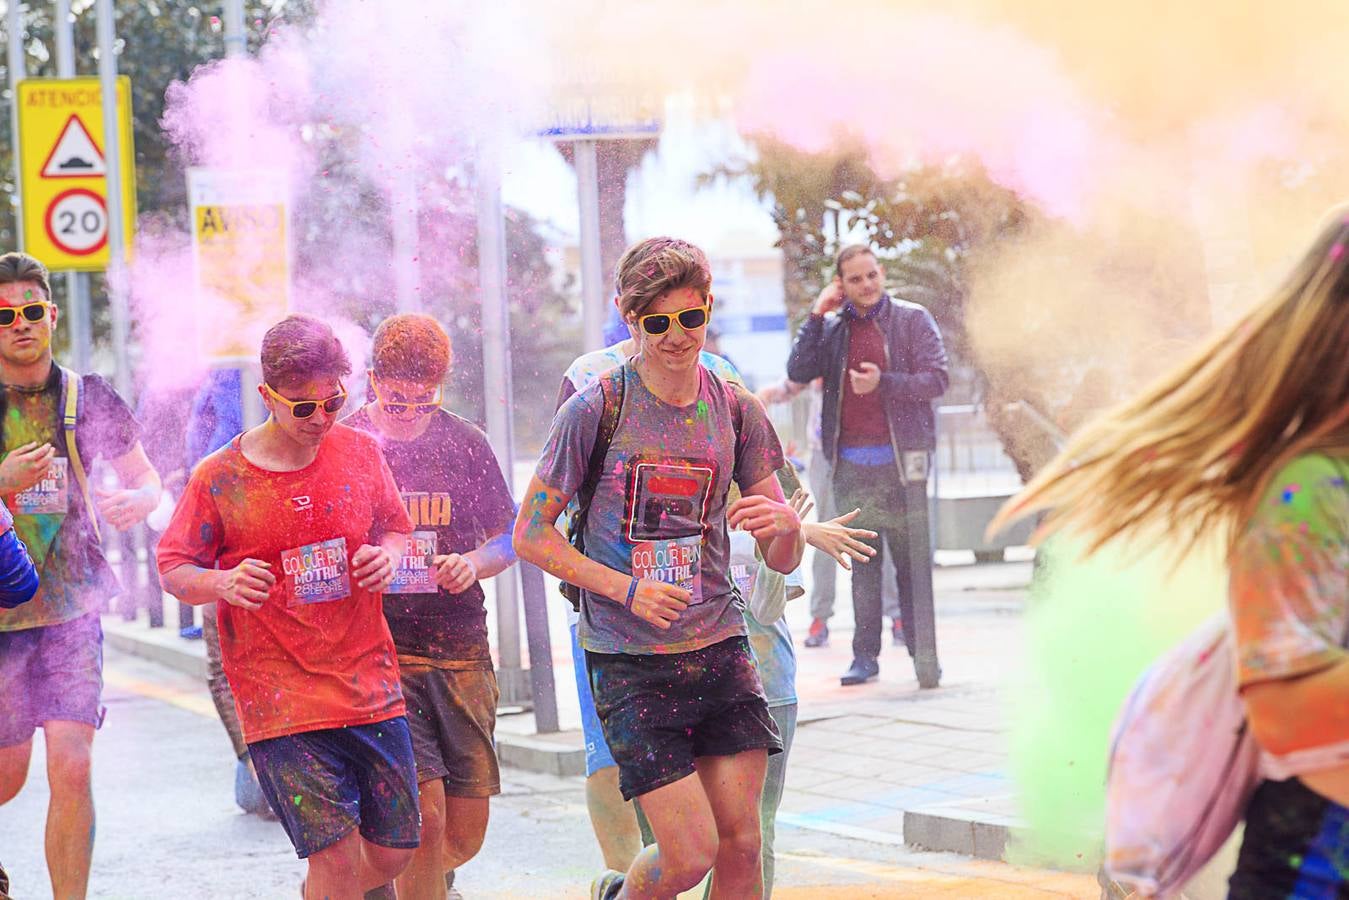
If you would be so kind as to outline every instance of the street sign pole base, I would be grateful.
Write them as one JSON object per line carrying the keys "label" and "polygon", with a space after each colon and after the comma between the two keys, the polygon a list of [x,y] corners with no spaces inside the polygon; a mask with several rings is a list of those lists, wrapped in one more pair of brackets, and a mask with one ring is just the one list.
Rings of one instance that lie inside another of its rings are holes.
{"label": "street sign pole base", "polygon": [[922,689],[934,689],[940,684],[941,672],[937,652],[929,511],[927,489],[929,462],[927,453],[922,451],[906,451],[903,456],[904,487],[906,504],[905,537],[909,554],[909,595],[912,599],[913,621],[904,625],[913,628],[915,674]]}

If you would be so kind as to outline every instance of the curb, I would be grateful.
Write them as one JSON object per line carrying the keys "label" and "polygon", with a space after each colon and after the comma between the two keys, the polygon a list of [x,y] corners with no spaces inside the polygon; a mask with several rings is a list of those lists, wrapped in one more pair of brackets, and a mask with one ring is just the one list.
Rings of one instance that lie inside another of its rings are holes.
{"label": "curb", "polygon": [[152,629],[140,622],[128,622],[116,616],[105,616],[102,620],[105,644],[119,651],[155,662],[198,679],[205,683],[207,679],[207,668],[204,646],[200,640],[191,641],[181,638],[175,630],[167,628]]}
{"label": "curb", "polygon": [[917,849],[950,852],[985,860],[1005,862],[1008,845],[1013,842],[1021,824],[1014,820],[986,813],[981,814],[959,807],[927,807],[905,812],[903,818],[903,838],[905,844]]}
{"label": "curb", "polygon": [[509,733],[498,730],[495,737],[498,758],[501,765],[527,771],[565,777],[586,775],[586,753],[581,732],[561,732],[546,735]]}

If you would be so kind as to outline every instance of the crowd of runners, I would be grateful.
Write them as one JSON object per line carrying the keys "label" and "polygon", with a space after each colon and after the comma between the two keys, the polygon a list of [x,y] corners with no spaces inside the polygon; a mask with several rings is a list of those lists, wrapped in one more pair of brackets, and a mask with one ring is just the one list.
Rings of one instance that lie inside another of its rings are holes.
{"label": "crowd of runners", "polygon": [[[810,504],[764,410],[728,361],[702,350],[715,300],[703,251],[684,241],[658,237],[632,246],[617,265],[615,302],[630,332],[620,344],[578,359],[564,374],[556,417],[523,504],[514,503],[485,434],[441,405],[453,353],[448,333],[430,316],[403,313],[382,321],[372,337],[368,403],[348,403],[349,356],[328,324],[295,314],[271,327],[259,347],[266,422],[236,434],[195,464],[158,542],[157,566],[165,591],[187,604],[205,607],[217,703],[241,759],[240,778],[256,786],[255,811],[277,818],[308,869],[301,891],[309,898],[455,896],[454,872],[480,850],[500,778],[493,740],[497,698],[481,583],[523,558],[560,577],[573,604],[572,636],[587,751],[587,802],[605,866],[590,889],[595,897],[668,897],[708,880],[709,896],[743,898],[771,893],[773,824],[796,720],[795,661],[782,610],[802,589],[798,569],[807,541],[845,565],[870,558],[875,532],[848,526],[855,514],[802,524]],[[101,550],[99,520],[124,530],[159,506],[161,488],[129,406],[99,376],[76,376],[53,362],[52,337],[58,316],[45,267],[30,256],[0,257],[0,373],[5,383],[3,493],[15,509],[12,545],[40,562],[41,586],[6,599],[0,627],[0,804],[23,787],[36,728],[44,728],[51,786],[46,846],[54,896],[79,897],[87,890],[93,835],[91,744],[103,717],[100,612],[118,588]],[[99,458],[108,462],[123,486],[108,492],[90,484],[85,470]]]}
{"label": "crowd of runners", "polygon": [[[707,880],[706,896],[741,899],[772,893],[774,820],[796,721],[795,657],[782,608],[803,591],[798,569],[807,543],[846,565],[870,561],[900,499],[883,480],[899,446],[922,446],[931,436],[931,401],[946,388],[945,354],[929,314],[884,294],[874,253],[850,248],[798,337],[788,375],[823,380],[825,439],[840,493],[871,509],[868,529],[853,527],[856,514],[803,524],[809,506],[763,407],[727,361],[703,351],[715,299],[706,255],[683,240],[656,237],[631,246],[617,265],[615,299],[629,338],[576,360],[563,376],[558,407],[536,470],[517,508],[484,433],[441,405],[453,353],[447,332],[428,315],[393,315],[374,331],[368,401],[351,411],[348,354],[325,321],[294,314],[269,329],[260,348],[265,423],[235,435],[195,466],[160,540],[156,562],[165,590],[185,603],[214,608],[225,718],[235,715],[245,772],[307,866],[305,898],[454,897],[454,872],[480,850],[500,778],[493,740],[497,697],[480,583],[522,559],[558,577],[573,608],[572,635],[586,744],[588,808],[605,865],[590,887],[593,898],[670,898]],[[1329,226],[1284,290],[1145,397],[1083,432],[1013,511],[1050,509],[1049,529],[1070,521],[1105,539],[1145,520],[1172,532],[1196,521],[1230,526],[1238,674],[1255,736],[1271,753],[1345,745],[1345,564],[1349,546],[1349,216]],[[117,587],[100,545],[100,521],[126,529],[158,506],[162,489],[130,409],[104,380],[55,366],[50,346],[58,315],[42,263],[20,253],[0,256],[0,411],[5,449],[0,489],[14,516],[0,516],[0,805],[23,787],[37,726],[44,729],[51,797],[45,834],[54,896],[85,896],[94,834],[89,754],[102,717],[100,609]],[[1251,801],[1235,896],[1332,896],[1346,885],[1340,859],[1349,783],[1342,764],[1262,784]],[[844,684],[874,678],[881,623],[880,575],[865,578],[853,662]],[[114,491],[91,486],[87,467],[103,458],[120,483]]]}

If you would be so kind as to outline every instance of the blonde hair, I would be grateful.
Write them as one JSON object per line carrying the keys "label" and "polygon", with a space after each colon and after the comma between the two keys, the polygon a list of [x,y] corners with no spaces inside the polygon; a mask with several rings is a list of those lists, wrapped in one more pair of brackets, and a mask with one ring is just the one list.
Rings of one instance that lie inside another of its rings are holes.
{"label": "blonde hair", "polygon": [[662,295],[674,290],[693,289],[706,298],[711,286],[710,266],[704,252],[692,243],[671,237],[654,237],[638,242],[627,249],[616,265],[615,279],[620,311],[624,317],[641,314]]}
{"label": "blonde hair", "polygon": [[1029,513],[1047,511],[1037,539],[1068,526],[1088,540],[1088,554],[1124,533],[1177,539],[1186,552],[1216,528],[1230,549],[1275,473],[1292,458],[1313,450],[1349,450],[1349,209],[1339,209],[1279,289],[1264,303],[1211,340],[1202,350],[1139,395],[1084,427],[1052,462],[1000,511],[989,527],[992,532]]}

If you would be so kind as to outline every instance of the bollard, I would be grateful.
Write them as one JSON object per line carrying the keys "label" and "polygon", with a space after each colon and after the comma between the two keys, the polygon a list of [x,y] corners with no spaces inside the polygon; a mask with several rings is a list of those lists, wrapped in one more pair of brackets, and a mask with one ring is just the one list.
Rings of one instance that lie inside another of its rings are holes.
{"label": "bollard", "polygon": [[931,457],[927,450],[906,450],[901,453],[900,472],[904,486],[905,506],[905,538],[909,555],[909,584],[902,586],[912,599],[913,621],[905,624],[914,629],[914,665],[919,686],[924,689],[937,688],[942,673],[937,656],[930,524],[927,487]]}

